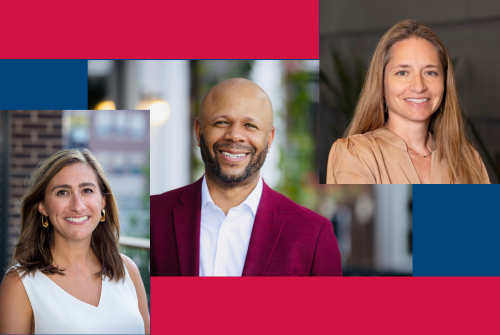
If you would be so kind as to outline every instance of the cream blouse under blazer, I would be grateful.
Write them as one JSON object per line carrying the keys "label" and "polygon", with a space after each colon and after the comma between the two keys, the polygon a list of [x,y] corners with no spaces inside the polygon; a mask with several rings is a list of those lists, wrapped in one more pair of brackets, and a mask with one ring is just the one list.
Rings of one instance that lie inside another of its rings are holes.
{"label": "cream blouse under blazer", "polygon": [[[407,150],[407,146],[403,139],[386,128],[380,128],[364,134],[359,134],[337,140],[333,145],[330,151],[327,170],[327,184],[421,184]],[[432,152],[431,159],[431,184],[449,184],[450,180],[448,172],[448,166],[446,162],[437,160],[435,141],[429,136],[427,147]],[[486,169],[478,153],[476,152],[477,158],[481,165],[482,183],[490,183]]]}

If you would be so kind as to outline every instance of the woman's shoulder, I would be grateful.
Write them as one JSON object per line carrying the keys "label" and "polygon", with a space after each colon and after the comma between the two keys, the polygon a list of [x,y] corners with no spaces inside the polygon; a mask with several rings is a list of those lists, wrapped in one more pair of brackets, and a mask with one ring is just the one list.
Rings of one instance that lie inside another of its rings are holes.
{"label": "woman's shoulder", "polygon": [[360,134],[351,135],[347,137],[338,139],[333,145],[332,148],[345,149],[351,151],[355,151],[360,152],[364,151],[369,152],[379,151],[382,149],[393,146],[398,147],[406,151],[406,145],[402,139],[397,135],[384,127],[383,127]]}
{"label": "woman's shoulder", "polygon": [[6,274],[3,279],[0,286],[0,295],[2,302],[0,305],[7,301],[14,302],[20,306],[27,306],[29,303],[29,299],[25,287],[21,278],[17,271],[11,271]]}
{"label": "woman's shoulder", "polygon": [[366,133],[352,135],[345,138],[338,139],[333,145],[330,151],[328,162],[327,177],[327,183],[332,184],[340,183],[344,184],[375,183],[374,174],[371,169],[377,166],[377,154],[380,150],[376,138],[371,131]]}
{"label": "woman's shoulder", "polygon": [[[27,271],[26,268],[21,266],[21,264],[17,263],[17,264],[10,266],[7,270],[5,274],[4,278],[10,277],[11,278],[15,278],[15,280],[19,279],[19,281],[23,282],[23,278],[28,277],[30,276],[30,271]],[[31,277],[32,276],[35,276],[36,272],[35,270],[35,273],[31,273]]]}
{"label": "woman's shoulder", "polygon": [[138,268],[136,264],[127,256],[122,254],[121,256],[124,262],[125,266],[129,270],[128,272],[133,283],[139,307],[140,312],[142,316],[144,323],[145,330],[149,335],[150,321],[149,314],[148,310],[147,297],[143,282]]}
{"label": "woman's shoulder", "polygon": [[370,136],[372,132],[369,132],[361,134],[356,134],[348,136],[343,138],[340,138],[336,141],[351,143],[356,143],[360,142],[365,141],[370,138]]}
{"label": "woman's shoulder", "polygon": [[5,275],[0,286],[0,314],[2,317],[0,320],[0,333],[27,333],[31,331],[31,322],[33,315],[30,301],[22,281],[17,271],[11,271]]}
{"label": "woman's shoulder", "polygon": [[378,146],[376,136],[374,136],[374,132],[371,131],[366,133],[360,134],[351,135],[347,137],[343,138],[339,138],[332,146],[332,151],[338,151],[347,153],[356,154],[372,152],[373,146]]}
{"label": "woman's shoulder", "polygon": [[142,281],[139,270],[137,266],[133,260],[127,256],[121,253],[121,257],[124,263],[126,272],[128,273],[134,284],[135,285],[138,280],[142,282]]}
{"label": "woman's shoulder", "polygon": [[24,291],[24,286],[20,277],[20,276],[16,270],[12,270],[14,271],[8,271],[6,275],[4,277],[2,281],[2,291],[4,287],[8,289],[7,290],[11,291],[12,290],[16,290],[20,288]]}
{"label": "woman's shoulder", "polygon": [[138,270],[138,268],[134,261],[126,255],[122,254],[120,254],[121,257],[126,267],[133,270]]}

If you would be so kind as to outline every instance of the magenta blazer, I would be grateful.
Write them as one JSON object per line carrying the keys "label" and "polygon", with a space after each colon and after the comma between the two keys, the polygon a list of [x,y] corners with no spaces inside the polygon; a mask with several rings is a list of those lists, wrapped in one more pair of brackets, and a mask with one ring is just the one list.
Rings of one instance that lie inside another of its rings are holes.
{"label": "magenta blazer", "polygon": [[[274,191],[264,183],[263,190],[253,227],[242,275],[247,276],[342,276],[341,257],[332,224],[329,220],[308,209],[297,204],[279,193]],[[193,184],[159,195],[151,196],[151,276],[199,276],[201,198],[202,178]]]}

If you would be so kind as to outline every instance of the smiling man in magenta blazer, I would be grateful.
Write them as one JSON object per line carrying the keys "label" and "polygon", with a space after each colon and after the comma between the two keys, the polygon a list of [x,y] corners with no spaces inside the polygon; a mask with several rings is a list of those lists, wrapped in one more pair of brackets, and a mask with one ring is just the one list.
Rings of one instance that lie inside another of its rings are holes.
{"label": "smiling man in magenta blazer", "polygon": [[260,87],[246,79],[230,79],[216,85],[206,95],[202,103],[199,117],[195,122],[197,144],[200,148],[205,167],[205,176],[193,184],[159,195],[151,196],[151,275],[158,276],[342,276],[341,259],[331,221],[299,205],[268,187],[261,178],[260,171],[274,138],[273,115],[270,99]]}

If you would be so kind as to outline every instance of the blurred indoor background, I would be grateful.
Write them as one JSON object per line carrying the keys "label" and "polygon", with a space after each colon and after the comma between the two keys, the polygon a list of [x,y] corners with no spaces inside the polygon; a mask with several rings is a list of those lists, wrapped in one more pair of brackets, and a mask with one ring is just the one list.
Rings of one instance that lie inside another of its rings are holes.
{"label": "blurred indoor background", "polygon": [[[28,110],[24,111],[0,111],[0,269],[5,270],[12,257],[12,252],[19,235],[21,222],[20,215],[20,201],[25,192],[25,181],[41,161],[58,151],[70,148],[88,148],[93,152],[106,171],[115,196],[118,201],[121,231],[120,242],[121,252],[132,258],[139,268],[149,297],[149,142],[150,138],[149,127],[149,111],[124,110],[120,111],[48,110]],[[1,271],[0,280],[5,272]]]}
{"label": "blurred indoor background", "polygon": [[319,60],[313,60],[148,60],[144,61],[136,60],[90,60],[89,65],[89,109],[133,109],[150,110],[151,142],[151,173],[150,194],[159,194],[192,183],[202,176],[204,168],[194,134],[193,127],[203,95],[215,84],[226,79],[237,77],[248,78],[263,88],[271,99],[275,115],[274,122],[276,129],[275,140],[261,172],[267,184],[297,202],[331,219],[340,245],[345,275],[412,275],[412,209],[411,187],[403,185],[390,187],[320,185],[317,160],[319,85]]}
{"label": "blurred indoor background", "polygon": [[320,180],[323,184],[326,180],[326,168],[329,150],[334,141],[339,138],[347,126],[359,94],[366,70],[377,43],[382,36],[391,26],[405,19],[414,19],[429,25],[441,37],[451,56],[455,67],[458,90],[464,111],[472,130],[472,139],[485,164],[492,183],[500,183],[500,114],[497,109],[500,104],[500,23],[500,2],[488,0],[451,0],[407,2],[388,0],[377,1],[361,0],[346,1],[338,0],[323,0],[320,6],[320,103],[319,158]]}

